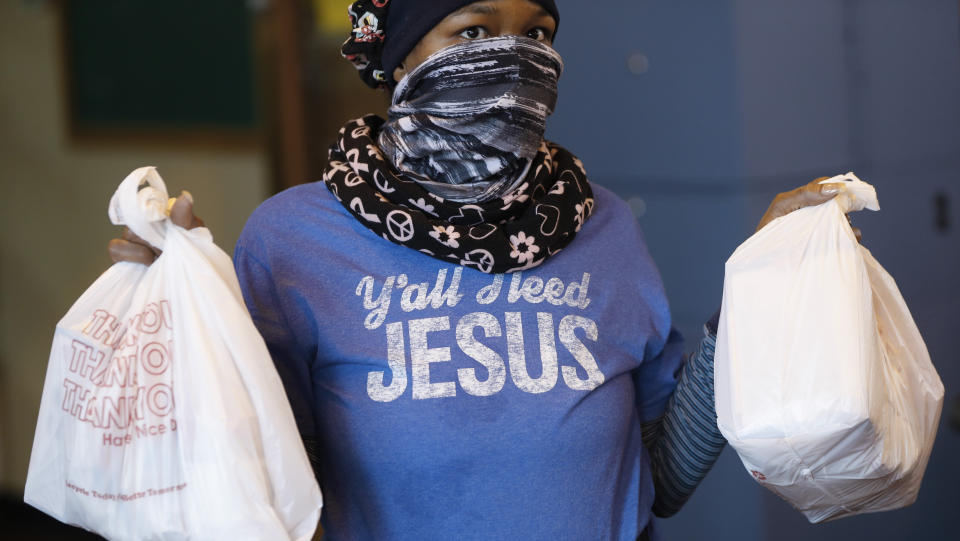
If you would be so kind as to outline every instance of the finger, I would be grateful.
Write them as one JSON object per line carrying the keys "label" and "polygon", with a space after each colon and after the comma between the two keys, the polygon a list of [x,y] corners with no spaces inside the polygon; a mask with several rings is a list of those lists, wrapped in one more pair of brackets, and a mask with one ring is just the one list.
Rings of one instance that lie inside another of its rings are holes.
{"label": "finger", "polygon": [[765,227],[768,223],[775,219],[775,215],[777,211],[775,210],[776,202],[773,202],[762,217],[758,225],[756,230],[758,231]]}
{"label": "finger", "polygon": [[805,185],[779,195],[776,202],[776,209],[782,214],[787,214],[795,210],[808,206],[813,206],[821,204],[831,199],[837,195],[843,187],[843,183],[835,183],[819,184],[830,177],[820,177]]}
{"label": "finger", "polygon": [[853,226],[852,219],[849,213],[845,215],[845,216],[858,243],[862,242],[862,231],[858,228]]}
{"label": "finger", "polygon": [[758,231],[774,220],[789,213],[798,208],[793,201],[797,199],[800,188],[792,191],[779,194],[774,200],[761,219],[757,229]]}
{"label": "finger", "polygon": [[129,229],[130,228],[125,227],[122,235],[122,239],[132,243],[141,245],[145,247],[154,253],[154,255],[159,255],[161,252],[149,243]]}
{"label": "finger", "polygon": [[830,177],[820,177],[805,185],[790,191],[779,194],[774,200],[762,218],[757,228],[758,231],[773,220],[805,207],[818,205],[830,200],[838,194],[843,187],[843,183],[835,183],[819,184]]}
{"label": "finger", "polygon": [[801,188],[801,193],[796,202],[801,207],[818,205],[833,199],[844,187],[844,183],[832,183],[820,184],[818,179],[808,184]]}
{"label": "finger", "polygon": [[146,246],[126,240],[118,239],[112,239],[108,246],[108,252],[111,258],[115,262],[119,262],[123,261],[141,263],[147,265],[152,264],[156,257],[156,254]]}
{"label": "finger", "polygon": [[170,219],[174,224],[186,229],[191,229],[202,225],[202,222],[193,215],[193,197],[189,192],[183,191],[176,199],[170,210]]}

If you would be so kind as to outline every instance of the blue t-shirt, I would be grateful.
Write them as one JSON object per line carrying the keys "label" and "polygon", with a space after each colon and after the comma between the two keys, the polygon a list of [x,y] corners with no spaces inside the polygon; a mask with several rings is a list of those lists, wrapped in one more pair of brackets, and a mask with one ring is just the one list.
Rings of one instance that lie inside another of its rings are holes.
{"label": "blue t-shirt", "polygon": [[235,251],[235,264],[248,308],[270,349],[304,438],[316,442],[317,474],[326,500],[321,522],[327,539],[413,539],[634,540],[650,519],[654,490],[639,423],[659,417],[676,385],[683,345],[672,328],[663,286],[629,206],[603,188],[594,185],[596,209],[572,244],[537,268],[508,275],[490,275],[441,261],[378,237],[345,210],[321,182],[291,188],[260,205],[248,222]]}

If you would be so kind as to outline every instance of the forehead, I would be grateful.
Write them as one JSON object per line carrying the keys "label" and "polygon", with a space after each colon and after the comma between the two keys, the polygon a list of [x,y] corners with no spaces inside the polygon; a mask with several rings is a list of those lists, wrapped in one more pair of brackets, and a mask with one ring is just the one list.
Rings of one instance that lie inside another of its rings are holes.
{"label": "forehead", "polygon": [[481,0],[467,5],[451,13],[450,17],[469,14],[495,15],[500,14],[521,14],[527,16],[544,16],[552,18],[552,15],[540,4],[531,0]]}

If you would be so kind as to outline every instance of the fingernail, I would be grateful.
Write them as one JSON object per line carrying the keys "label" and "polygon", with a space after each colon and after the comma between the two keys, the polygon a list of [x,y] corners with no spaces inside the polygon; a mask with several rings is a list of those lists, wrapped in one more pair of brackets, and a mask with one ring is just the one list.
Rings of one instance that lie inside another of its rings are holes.
{"label": "fingernail", "polygon": [[194,203],[194,199],[192,195],[189,191],[183,190],[180,195],[186,197],[188,201],[192,204]]}
{"label": "fingernail", "polygon": [[820,190],[821,194],[828,195],[834,195],[838,194],[840,190],[838,186],[834,184],[828,184],[823,186]]}

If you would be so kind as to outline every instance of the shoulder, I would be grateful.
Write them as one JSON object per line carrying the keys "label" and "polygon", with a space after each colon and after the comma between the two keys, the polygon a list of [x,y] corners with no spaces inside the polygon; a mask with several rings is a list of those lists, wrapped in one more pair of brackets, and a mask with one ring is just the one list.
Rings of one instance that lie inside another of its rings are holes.
{"label": "shoulder", "polygon": [[279,272],[292,273],[306,272],[305,267],[315,266],[320,269],[333,261],[355,257],[362,247],[382,240],[367,229],[344,207],[323,182],[314,182],[297,186],[283,191],[266,200],[252,213],[242,231],[234,250],[234,263],[237,268],[255,262],[258,266]]}
{"label": "shoulder", "polygon": [[237,244],[238,250],[255,251],[277,240],[287,240],[297,232],[315,231],[326,224],[344,219],[345,211],[339,202],[322,182],[312,182],[287,189],[269,198],[258,206],[247,220]]}
{"label": "shoulder", "polygon": [[643,288],[650,288],[650,292],[660,296],[662,288],[660,274],[650,253],[640,224],[629,204],[610,190],[591,182],[594,198],[594,211],[571,246],[586,260],[598,262],[605,262],[617,268],[617,273],[623,283],[639,284]]}
{"label": "shoulder", "polygon": [[610,190],[602,186],[591,181],[590,185],[594,195],[595,204],[598,215],[608,220],[612,220],[618,224],[628,224],[631,226],[635,225],[637,221],[630,207],[627,202]]}
{"label": "shoulder", "polygon": [[313,182],[295,186],[285,190],[267,199],[256,208],[249,218],[244,228],[244,235],[254,231],[267,231],[278,228],[285,228],[306,218],[314,219],[339,213],[341,205],[322,182]]}
{"label": "shoulder", "polygon": [[612,243],[623,246],[632,247],[642,247],[642,253],[646,255],[646,244],[641,231],[640,225],[629,204],[609,189],[592,182],[590,184],[593,194],[593,213],[584,226],[582,234],[588,237],[595,237],[605,243]]}

